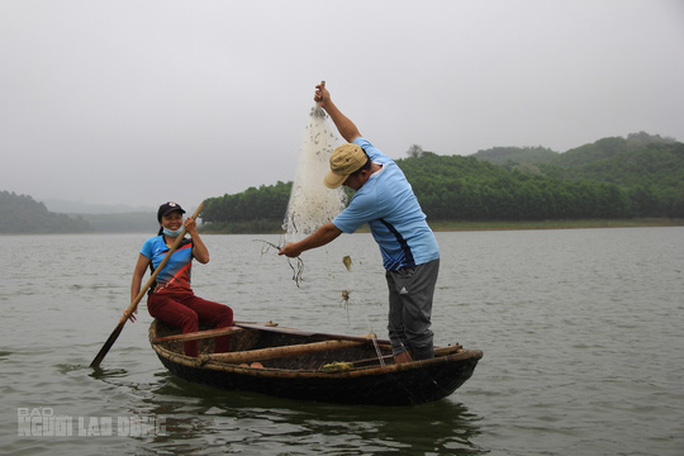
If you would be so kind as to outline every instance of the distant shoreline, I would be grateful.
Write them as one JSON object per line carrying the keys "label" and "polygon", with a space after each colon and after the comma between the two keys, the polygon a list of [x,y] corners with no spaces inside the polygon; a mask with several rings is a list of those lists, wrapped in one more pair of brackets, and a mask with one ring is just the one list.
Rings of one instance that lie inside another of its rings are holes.
{"label": "distant shoreline", "polygon": [[657,227],[684,226],[684,219],[656,218],[636,218],[632,219],[602,219],[580,220],[553,220],[531,221],[493,221],[475,222],[465,221],[429,222],[430,225],[434,232],[451,231],[477,231],[500,230],[525,230],[548,229],[577,229],[600,228]]}
{"label": "distant shoreline", "polygon": [[[467,231],[494,231],[519,230],[566,229],[612,228],[661,227],[684,226],[684,219],[656,218],[636,218],[632,219],[603,219],[524,221],[440,221],[432,222],[428,219],[428,223],[434,232]],[[205,226],[203,230],[200,226],[200,233],[205,234],[284,234],[283,230],[277,230],[257,232],[249,232],[249,230],[238,232],[222,232]],[[364,226],[356,232],[369,232],[368,226]]]}

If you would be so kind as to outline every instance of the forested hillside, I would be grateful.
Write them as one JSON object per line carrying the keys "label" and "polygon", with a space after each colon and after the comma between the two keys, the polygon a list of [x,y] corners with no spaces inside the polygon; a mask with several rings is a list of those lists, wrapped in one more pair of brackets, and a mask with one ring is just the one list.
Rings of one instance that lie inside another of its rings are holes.
{"label": "forested hillside", "polygon": [[684,217],[684,144],[672,139],[641,132],[628,135],[626,139],[621,137],[605,138],[558,155],[552,160],[536,161],[532,155],[522,156],[511,152],[499,160],[508,169],[534,169],[538,174],[573,182],[584,180],[616,184],[627,193],[630,201],[630,215],[640,217]]}
{"label": "forested hillside", "polygon": [[0,219],[0,233],[28,234],[67,233],[80,233],[91,229],[88,223],[79,218],[72,218],[64,214],[49,212],[43,203],[37,202],[31,197],[27,195],[18,195],[13,192],[0,191],[0,211],[3,215]]}
{"label": "forested hillside", "polygon": [[[480,152],[474,156],[447,156],[424,152],[397,161],[411,183],[424,211],[431,221],[507,221],[601,219],[642,217],[684,218],[684,143],[640,133],[623,138],[607,138],[560,154],[544,148],[500,148]],[[253,187],[242,193],[208,199],[202,218],[210,230],[225,232],[243,232],[278,231],[286,210],[292,183],[279,182],[272,186]]]}
{"label": "forested hillside", "polygon": [[482,162],[472,157],[448,156],[426,154],[421,157],[398,160],[399,165],[411,183],[424,211],[429,218],[436,221],[459,220],[530,220],[596,218],[621,218],[630,216],[630,206],[626,193],[616,185],[589,181],[570,181],[505,169],[487,162]]}

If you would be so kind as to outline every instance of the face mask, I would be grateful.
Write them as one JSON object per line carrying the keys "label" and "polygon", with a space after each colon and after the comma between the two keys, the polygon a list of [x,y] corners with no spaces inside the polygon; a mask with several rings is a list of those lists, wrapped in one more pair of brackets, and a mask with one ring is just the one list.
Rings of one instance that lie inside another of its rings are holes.
{"label": "face mask", "polygon": [[181,234],[184,228],[182,227],[176,230],[171,230],[167,228],[163,228],[163,234],[164,234],[169,237],[176,237]]}

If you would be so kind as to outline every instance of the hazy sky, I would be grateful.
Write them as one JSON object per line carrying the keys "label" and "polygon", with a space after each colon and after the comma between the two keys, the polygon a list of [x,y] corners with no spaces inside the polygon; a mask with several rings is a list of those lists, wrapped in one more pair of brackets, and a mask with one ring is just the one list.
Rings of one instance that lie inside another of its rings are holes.
{"label": "hazy sky", "polygon": [[560,152],[606,137],[643,131],[684,140],[684,3],[680,0],[525,0],[521,1],[395,0],[265,1],[89,0],[0,0],[0,188],[40,199],[50,197],[84,202],[155,207],[170,198],[192,207],[205,198],[244,191],[247,187],[292,180],[316,83],[325,79],[334,101],[356,124],[361,132],[391,157],[402,158],[413,143],[440,154],[468,154],[496,146],[544,146]]}

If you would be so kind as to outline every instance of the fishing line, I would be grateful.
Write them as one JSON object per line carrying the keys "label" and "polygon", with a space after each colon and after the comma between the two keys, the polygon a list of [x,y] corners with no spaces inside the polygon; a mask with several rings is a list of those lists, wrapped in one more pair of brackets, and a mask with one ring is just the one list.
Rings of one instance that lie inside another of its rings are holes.
{"label": "fishing line", "polygon": [[[304,263],[301,257],[292,258],[286,257],[288,264],[292,270],[293,274],[292,279],[295,283],[299,289],[303,280]],[[276,253],[279,252],[282,247],[268,241],[259,239],[255,239],[254,242],[260,242],[266,245],[262,246],[261,252],[262,256],[264,255],[272,249],[276,249]]]}

